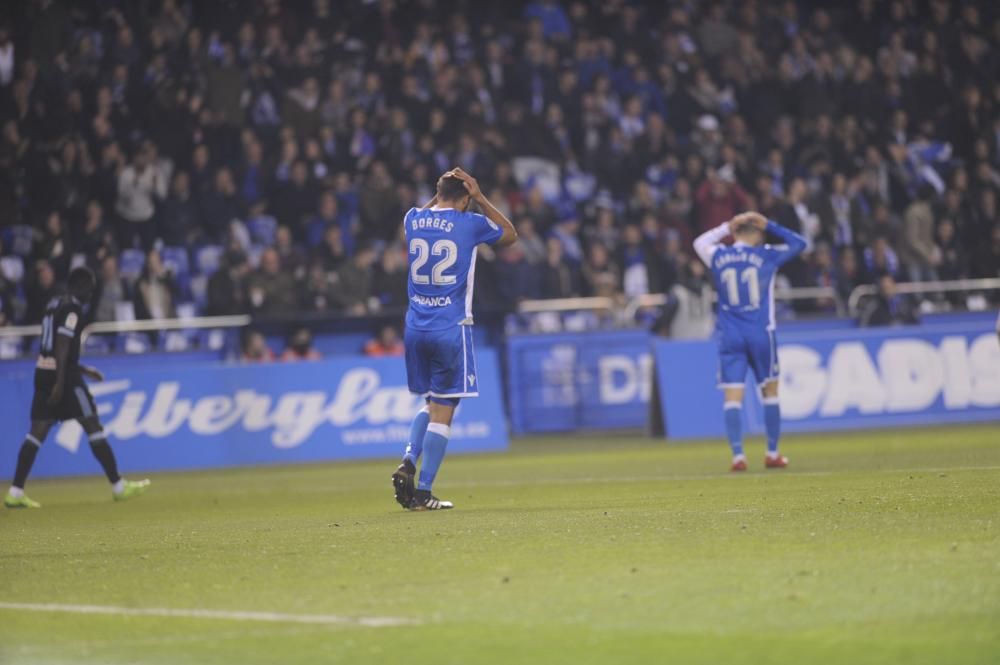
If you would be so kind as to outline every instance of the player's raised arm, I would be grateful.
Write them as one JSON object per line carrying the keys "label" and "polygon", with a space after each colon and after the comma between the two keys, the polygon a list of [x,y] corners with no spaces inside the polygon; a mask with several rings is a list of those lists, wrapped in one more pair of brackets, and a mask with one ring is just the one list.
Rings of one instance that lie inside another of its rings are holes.
{"label": "player's raised arm", "polygon": [[481,190],[476,179],[456,166],[449,174],[462,180],[470,196],[480,207],[487,218],[502,229],[502,235],[494,245],[501,247],[512,245],[518,238],[517,232],[511,221],[499,210],[492,204]]}
{"label": "player's raised arm", "polygon": [[703,233],[696,238],[693,244],[695,251],[699,257],[706,265],[710,265],[713,255],[720,244],[730,233],[730,223],[727,221],[718,226]]}
{"label": "player's raised arm", "polygon": [[807,240],[799,234],[771,220],[767,220],[764,230],[767,232],[777,236],[782,240],[784,244],[772,246],[772,250],[777,251],[776,259],[779,264],[783,264],[793,259],[805,250],[807,246]]}

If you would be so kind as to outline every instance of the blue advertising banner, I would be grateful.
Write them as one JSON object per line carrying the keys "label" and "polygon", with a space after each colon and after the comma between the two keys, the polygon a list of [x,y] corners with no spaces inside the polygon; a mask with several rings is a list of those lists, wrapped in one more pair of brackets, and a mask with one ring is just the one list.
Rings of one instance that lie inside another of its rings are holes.
{"label": "blue advertising banner", "polygon": [[[399,358],[357,358],[300,363],[253,365],[147,363],[137,358],[109,363],[107,381],[90,385],[98,410],[123,469],[132,472],[360,458],[401,456],[410,423],[423,400],[407,391],[404,362]],[[491,349],[477,353],[481,398],[462,400],[453,427],[448,453],[496,450],[508,447],[497,356]],[[0,478],[9,476],[28,423],[34,370],[26,363],[0,365],[0,416],[7,432],[0,444]],[[99,470],[88,450],[86,437],[77,423],[69,421],[54,428],[35,465],[33,477],[94,473]]]}
{"label": "blue advertising banner", "polygon": [[[840,330],[828,332],[790,332],[778,335],[778,351],[781,370],[780,398],[785,431],[812,431],[991,420],[1000,420],[1000,344],[992,327],[993,316],[984,316],[973,323],[932,325],[898,328]],[[654,346],[661,401],[667,433],[669,438],[723,437],[722,396],[716,385],[717,356],[714,343],[655,341]],[[751,432],[761,432],[759,408],[743,409]],[[758,407],[756,390],[748,385],[749,407]]]}
{"label": "blue advertising banner", "polygon": [[517,335],[508,339],[508,399],[513,430],[516,434],[599,429],[642,428],[647,422],[652,381],[652,361],[649,332],[639,330],[569,334]]}

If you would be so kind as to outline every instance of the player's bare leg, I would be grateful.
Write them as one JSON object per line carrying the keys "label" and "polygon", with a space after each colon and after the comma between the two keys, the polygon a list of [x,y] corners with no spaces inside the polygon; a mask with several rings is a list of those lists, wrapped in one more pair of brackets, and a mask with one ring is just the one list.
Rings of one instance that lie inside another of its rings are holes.
{"label": "player's bare leg", "polygon": [[458,400],[440,400],[432,397],[428,404],[430,419],[424,439],[423,455],[416,492],[409,508],[415,511],[449,509],[453,508],[453,503],[439,499],[432,494],[432,486],[444,457],[450,432],[450,428]]}
{"label": "player's bare leg", "polygon": [[112,486],[113,497],[115,501],[123,501],[143,493],[151,483],[148,479],[137,481],[128,481],[121,477],[118,471],[115,456],[107,440],[107,436],[96,416],[90,416],[79,421],[88,437],[92,453],[99,463]]}
{"label": "player's bare leg", "polygon": [[742,407],[744,395],[744,386],[726,385],[724,389],[724,409],[725,425],[732,456],[731,471],[738,472],[745,471],[747,468],[745,455],[743,449],[742,426]]}
{"label": "player's bare leg", "polygon": [[765,427],[767,435],[768,451],[765,460],[765,467],[770,469],[787,467],[788,459],[778,453],[778,446],[780,435],[780,424],[781,420],[778,393],[779,383],[777,379],[773,379],[762,385],[762,391]]}
{"label": "player's bare leg", "polygon": [[40,447],[45,440],[53,424],[52,421],[40,420],[31,422],[30,430],[23,443],[18,454],[16,470],[12,485],[4,499],[4,505],[9,508],[38,508],[42,506],[28,497],[24,492],[24,487]]}

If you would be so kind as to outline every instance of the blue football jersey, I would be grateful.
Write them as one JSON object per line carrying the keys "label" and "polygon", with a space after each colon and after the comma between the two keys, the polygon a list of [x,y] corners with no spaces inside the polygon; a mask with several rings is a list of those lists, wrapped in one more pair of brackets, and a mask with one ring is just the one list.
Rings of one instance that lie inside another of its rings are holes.
{"label": "blue football jersey", "polygon": [[717,328],[723,332],[734,329],[774,329],[774,278],[780,266],[792,259],[804,250],[806,242],[803,237],[770,220],[766,230],[781,238],[786,244],[752,246],[740,243],[728,245],[720,243],[729,233],[728,223],[701,235],[694,243],[699,257],[709,266],[718,295]]}
{"label": "blue football jersey", "polygon": [[483,215],[451,209],[425,209],[411,208],[404,217],[405,233],[409,256],[408,298],[409,304],[406,319],[406,327],[417,330],[441,330],[452,326],[472,324],[472,305],[477,247],[480,243],[495,244],[503,234],[502,229]]}

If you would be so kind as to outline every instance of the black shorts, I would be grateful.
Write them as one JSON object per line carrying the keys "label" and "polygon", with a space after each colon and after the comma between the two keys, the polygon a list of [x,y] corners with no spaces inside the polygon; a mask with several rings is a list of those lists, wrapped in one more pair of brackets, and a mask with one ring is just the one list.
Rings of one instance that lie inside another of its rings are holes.
{"label": "black shorts", "polygon": [[79,374],[67,376],[61,402],[54,406],[49,405],[48,401],[56,379],[56,370],[36,369],[34,380],[34,393],[31,410],[31,421],[53,421],[78,420],[94,416],[98,413],[94,400],[87,386]]}

